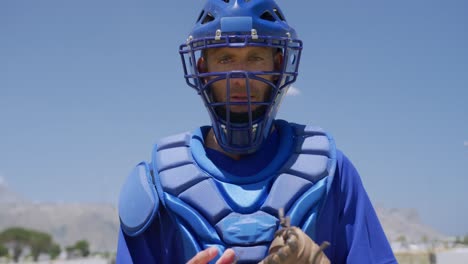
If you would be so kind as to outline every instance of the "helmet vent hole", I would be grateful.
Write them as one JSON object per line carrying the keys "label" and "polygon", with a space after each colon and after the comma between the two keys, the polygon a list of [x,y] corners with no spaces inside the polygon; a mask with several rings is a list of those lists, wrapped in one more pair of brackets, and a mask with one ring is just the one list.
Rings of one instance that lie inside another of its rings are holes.
{"label": "helmet vent hole", "polygon": [[203,16],[204,14],[204,10],[202,10],[198,18],[197,18],[196,22],[199,22]]}
{"label": "helmet vent hole", "polygon": [[224,1],[225,3],[229,3],[230,0],[221,0]]}
{"label": "helmet vent hole", "polygon": [[276,21],[275,17],[268,11],[266,11],[259,17],[262,19],[274,22],[275,21]]}
{"label": "helmet vent hole", "polygon": [[212,14],[208,13],[207,13],[202,22],[201,23],[201,24],[205,24],[214,20],[215,20],[214,16]]}
{"label": "helmet vent hole", "polygon": [[283,15],[281,13],[277,8],[274,8],[273,10],[275,14],[276,14],[281,21],[285,21],[285,19]]}

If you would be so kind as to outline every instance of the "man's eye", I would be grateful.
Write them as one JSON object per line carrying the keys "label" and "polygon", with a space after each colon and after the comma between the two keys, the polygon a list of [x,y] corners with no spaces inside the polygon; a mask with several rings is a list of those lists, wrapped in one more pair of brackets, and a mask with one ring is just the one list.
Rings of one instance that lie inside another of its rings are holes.
{"label": "man's eye", "polygon": [[252,61],[260,61],[264,60],[264,58],[260,56],[254,56],[249,59]]}
{"label": "man's eye", "polygon": [[233,60],[229,57],[222,57],[218,59],[218,63],[223,64],[225,64],[230,62]]}

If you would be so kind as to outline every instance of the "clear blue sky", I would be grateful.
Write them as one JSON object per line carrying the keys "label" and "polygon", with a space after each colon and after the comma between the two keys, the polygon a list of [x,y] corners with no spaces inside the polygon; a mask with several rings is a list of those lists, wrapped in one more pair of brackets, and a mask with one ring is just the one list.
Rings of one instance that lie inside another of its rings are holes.
{"label": "clear blue sky", "polygon": [[[149,159],[152,145],[160,137],[192,129],[209,121],[200,99],[183,81],[178,47],[185,39],[199,13],[204,1],[182,0],[178,1],[52,0],[0,0],[0,174],[12,188],[30,200],[76,202],[116,202],[120,186],[131,168],[141,160]],[[447,234],[468,234],[468,125],[468,0],[377,0],[343,1],[277,0],[290,23],[295,27],[304,42],[304,49],[299,78],[295,86],[301,94],[287,97],[278,116],[291,121],[322,126],[334,135],[338,145],[355,164],[374,203],[381,206],[418,209],[424,222]]]}

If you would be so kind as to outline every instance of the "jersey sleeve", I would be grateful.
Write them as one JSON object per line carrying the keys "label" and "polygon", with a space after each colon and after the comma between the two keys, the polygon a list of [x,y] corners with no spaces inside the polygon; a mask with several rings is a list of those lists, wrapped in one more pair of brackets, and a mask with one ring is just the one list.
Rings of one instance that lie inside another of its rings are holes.
{"label": "jersey sleeve", "polygon": [[116,264],[121,264],[126,263],[131,264],[133,263],[124,235],[121,229],[120,228],[119,232],[117,249],[116,258]]}
{"label": "jersey sleeve", "polygon": [[331,246],[326,252],[333,263],[380,263],[384,264],[393,263],[397,263],[391,248],[374,209],[357,171],[348,158],[342,153],[338,151],[337,156],[337,168],[330,192],[324,205],[323,212],[318,222],[318,226],[317,241],[331,241]]}
{"label": "jersey sleeve", "polygon": [[163,263],[158,260],[162,257],[157,247],[156,249],[155,247],[158,241],[158,236],[148,239],[146,231],[136,236],[129,236],[124,233],[122,229],[120,229],[118,240],[118,244],[116,258],[116,264],[151,263]]}

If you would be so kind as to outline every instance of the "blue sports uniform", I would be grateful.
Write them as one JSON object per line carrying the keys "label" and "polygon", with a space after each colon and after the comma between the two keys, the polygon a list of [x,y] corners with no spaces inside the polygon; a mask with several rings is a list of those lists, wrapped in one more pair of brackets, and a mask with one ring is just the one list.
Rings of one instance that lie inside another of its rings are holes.
{"label": "blue sports uniform", "polygon": [[[326,192],[318,198],[318,209],[301,213],[306,215],[301,218],[308,219],[308,214],[317,214],[310,227],[304,227],[304,221],[295,223],[300,227],[319,244],[325,241],[330,242],[330,246],[324,251],[332,263],[397,263],[379,222],[375,212],[362,184],[359,174],[345,155],[341,151],[336,151],[330,168],[334,167],[333,174],[321,179],[326,181]],[[188,228],[176,220],[172,207],[162,201],[153,213],[150,221],[138,226],[141,231],[122,228],[119,237],[117,257],[117,263],[184,263],[194,255],[197,251],[211,245],[207,242],[195,250],[186,246],[183,229]],[[200,153],[192,146],[191,155],[203,156],[211,160],[214,166],[226,176],[224,180],[229,181],[229,175],[254,178],[271,165],[272,162],[288,163],[295,151],[290,149],[286,156],[284,146],[292,141],[297,142],[302,138],[309,138],[302,135],[297,136],[286,135],[291,129],[304,128],[303,126],[293,125],[283,121],[276,121],[276,128],[260,150],[239,160],[233,160],[223,154],[211,149],[204,149]],[[237,242],[228,242],[236,239],[226,235],[225,239],[230,241],[222,241],[221,250],[228,247],[235,247]],[[262,205],[251,202],[243,207],[249,207],[247,214],[253,211],[261,211]],[[254,263],[258,262],[259,255],[242,260],[242,251],[236,250],[241,261]],[[295,188],[294,180],[283,180],[282,185],[284,189]],[[273,191],[269,189],[266,194],[260,195],[253,199],[266,203],[268,193]],[[201,141],[209,130],[203,127],[199,133],[199,137],[191,136]],[[306,189],[312,189],[322,182],[317,180],[315,184],[308,184]],[[258,248],[254,250],[261,253],[260,259],[266,255],[265,249]],[[246,240],[262,240],[261,235],[256,237],[245,237]],[[274,172],[267,177],[272,179],[279,178],[278,173]],[[307,164],[307,170],[315,171],[314,164]],[[286,212],[291,212],[292,202],[285,206]],[[206,189],[201,188],[197,195],[203,196]],[[124,216],[126,209],[121,207],[121,221]],[[210,175],[210,170],[205,168],[206,175]],[[243,210],[241,206],[231,211]],[[276,221],[274,232],[279,227]],[[225,196],[237,195],[231,192]],[[273,215],[272,211],[262,210]],[[158,179],[158,173],[152,172]],[[173,199],[168,195],[163,197]],[[297,196],[292,199],[300,200]],[[284,159],[277,158],[282,155]],[[235,203],[226,198],[228,202]],[[224,232],[219,229],[217,233]],[[276,194],[281,197],[281,192]],[[210,196],[211,199],[218,199]]]}

